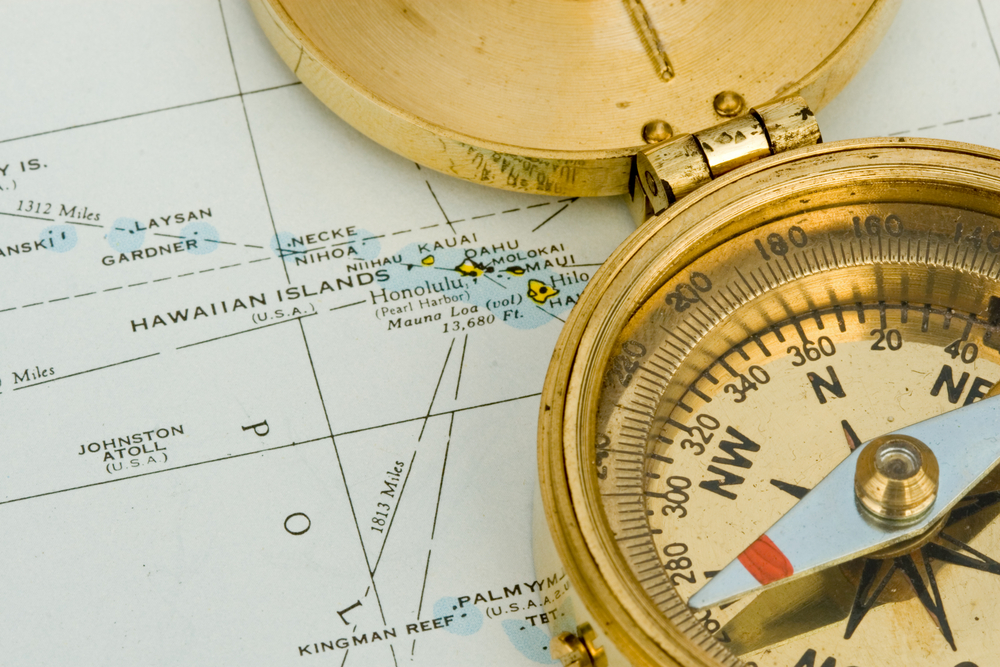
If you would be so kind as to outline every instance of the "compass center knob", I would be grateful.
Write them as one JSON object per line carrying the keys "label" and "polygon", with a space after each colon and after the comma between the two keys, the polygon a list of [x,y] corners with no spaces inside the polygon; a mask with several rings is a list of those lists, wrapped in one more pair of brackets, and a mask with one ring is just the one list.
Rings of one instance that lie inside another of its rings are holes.
{"label": "compass center knob", "polygon": [[893,520],[904,520],[918,518],[931,507],[937,495],[939,472],[938,463],[934,454],[923,442],[905,435],[891,434],[873,439],[858,456],[855,478],[855,493],[862,507],[878,517]]}
{"label": "compass center knob", "polygon": [[875,469],[890,479],[897,480],[904,480],[913,478],[920,470],[922,462],[922,457],[917,449],[904,442],[890,441],[879,447],[875,454]]}

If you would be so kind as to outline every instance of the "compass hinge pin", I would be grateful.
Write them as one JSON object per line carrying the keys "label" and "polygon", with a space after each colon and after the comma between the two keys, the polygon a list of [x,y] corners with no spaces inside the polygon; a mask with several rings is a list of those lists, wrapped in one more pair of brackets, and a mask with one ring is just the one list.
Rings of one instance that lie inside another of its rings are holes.
{"label": "compass hinge pin", "polygon": [[550,647],[550,653],[552,658],[560,661],[563,667],[607,667],[608,661],[603,648],[596,646],[596,633],[590,624],[585,623],[577,627],[576,634],[564,632],[553,638]]}
{"label": "compass hinge pin", "polygon": [[628,198],[630,209],[638,224],[662,212],[671,204],[722,174],[766,156],[819,142],[822,138],[815,117],[805,101],[799,97],[794,97],[752,109],[747,113],[721,124],[692,134],[680,135],[637,152],[631,172]]}

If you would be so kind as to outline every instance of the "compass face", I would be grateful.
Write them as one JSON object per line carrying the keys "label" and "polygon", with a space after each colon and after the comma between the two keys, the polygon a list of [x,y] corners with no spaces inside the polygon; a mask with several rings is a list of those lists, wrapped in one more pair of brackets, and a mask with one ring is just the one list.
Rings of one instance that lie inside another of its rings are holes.
{"label": "compass face", "polygon": [[[814,157],[788,158],[784,166],[730,179],[618,252],[625,268],[596,277],[594,289],[564,338],[576,338],[573,361],[554,360],[545,397],[563,414],[559,432],[572,504],[587,549],[563,550],[564,559],[579,588],[597,591],[586,601],[596,619],[626,612],[635,626],[615,643],[636,663],[745,664],[814,667],[921,664],[950,667],[995,664],[994,638],[1000,629],[1000,472],[988,475],[931,531],[894,549],[843,563],[743,597],[731,603],[693,612],[685,602],[721,569],[738,558],[762,584],[781,578],[791,566],[774,543],[756,540],[857,447],[875,437],[981,400],[1000,378],[1000,200],[995,192],[999,162],[992,154],[959,155],[938,145],[872,144],[810,150]],[[553,381],[567,389],[564,405],[550,389]],[[547,443],[543,418],[543,474]],[[852,488],[843,501],[854,507]]]}
{"label": "compass face", "polygon": [[[701,372],[677,401],[655,400],[662,371],[686,341],[676,322],[649,342],[643,364],[633,373],[634,391],[605,422],[620,442],[630,441],[631,427],[649,420],[652,437],[640,480],[645,520],[637,532],[624,525],[621,536],[648,532],[661,569],[685,600],[719,569],[734,559],[863,441],[980,399],[1000,377],[1000,356],[985,336],[991,329],[974,314],[915,299],[897,286],[879,286],[883,298],[805,310],[762,328],[754,327],[721,355],[706,354]],[[1000,532],[990,530],[1000,493],[988,481],[948,518],[945,527],[930,542],[897,557],[852,563],[726,606],[695,613],[702,625],[745,659],[760,664],[797,664],[809,651],[848,664],[889,664],[918,640],[919,657],[944,665],[956,664],[956,630],[962,628],[961,656],[983,666],[992,647],[988,636],[1000,629],[995,601],[1000,595],[1000,562]],[[852,233],[853,218],[885,221],[881,207],[847,208],[794,218],[796,230],[820,228],[818,217],[845,220],[848,234],[842,251],[835,241],[836,259],[826,239],[827,261],[817,252],[825,283],[888,280],[860,264],[839,272],[834,266],[869,244]],[[765,238],[783,231],[787,253],[776,262],[737,262],[753,289],[776,281],[767,264],[774,267],[777,279],[795,283],[816,259],[788,242],[788,225],[776,224],[762,230]],[[604,457],[601,472],[621,481],[631,468],[628,455]],[[757,574],[782,565],[781,555],[758,552]],[[925,220],[948,211],[899,210],[907,220]],[[894,238],[880,266],[899,262],[899,245]],[[733,304],[744,298],[734,282],[722,289]],[[692,316],[712,318],[707,306],[692,304]],[[932,238],[930,252],[943,258],[944,246]],[[628,512],[628,496],[618,496],[620,515]],[[791,232],[807,248],[807,232]],[[977,590],[973,606],[967,593],[948,589]],[[752,291],[740,278],[746,298]],[[800,609],[813,606],[810,619]],[[609,462],[618,473],[603,472]],[[925,285],[929,274],[915,281]]]}

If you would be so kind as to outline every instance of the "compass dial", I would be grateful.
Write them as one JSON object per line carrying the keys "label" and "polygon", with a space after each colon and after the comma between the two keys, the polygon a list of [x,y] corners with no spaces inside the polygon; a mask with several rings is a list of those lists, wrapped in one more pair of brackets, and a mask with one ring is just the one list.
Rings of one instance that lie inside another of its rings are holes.
{"label": "compass dial", "polygon": [[823,146],[740,172],[700,194],[628,241],[594,283],[570,322],[550,371],[543,410],[541,459],[551,524],[568,571],[600,628],[637,664],[746,664],[815,667],[922,664],[949,667],[993,664],[992,638],[1000,631],[1000,476],[991,473],[933,529],[893,549],[822,570],[719,606],[693,611],[686,601],[737,556],[762,585],[788,575],[791,565],[776,545],[758,538],[864,441],[981,400],[1000,378],[1000,165],[994,152],[939,142],[870,141]]}

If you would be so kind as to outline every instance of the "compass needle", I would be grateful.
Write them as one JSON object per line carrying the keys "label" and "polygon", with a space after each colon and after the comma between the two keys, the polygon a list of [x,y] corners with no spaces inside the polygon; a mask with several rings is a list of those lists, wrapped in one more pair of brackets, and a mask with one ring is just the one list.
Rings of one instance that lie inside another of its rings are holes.
{"label": "compass needle", "polygon": [[[1000,401],[988,400],[971,404],[893,433],[924,441],[941,461],[937,492],[933,504],[917,519],[904,522],[881,521],[864,507],[853,502],[856,482],[855,470],[862,465],[864,450],[857,449],[828,475],[805,497],[688,601],[695,608],[714,606],[762,587],[847,561],[924,533],[932,527],[995,467],[1000,458]],[[778,574],[755,566],[763,559],[755,556],[764,540],[772,546],[767,562],[772,563],[781,558],[790,562]],[[880,443],[879,438],[864,446],[871,451]],[[890,447],[899,440],[886,440]]]}

